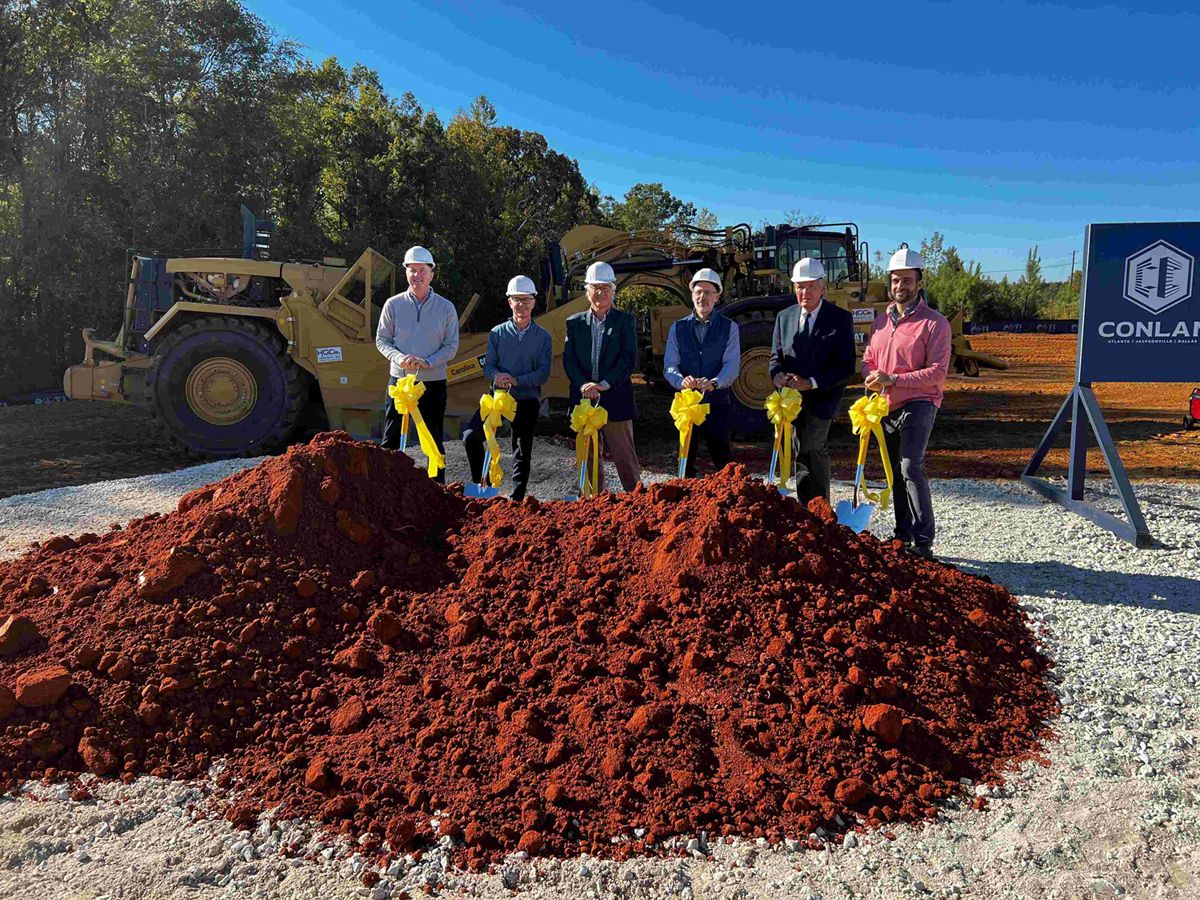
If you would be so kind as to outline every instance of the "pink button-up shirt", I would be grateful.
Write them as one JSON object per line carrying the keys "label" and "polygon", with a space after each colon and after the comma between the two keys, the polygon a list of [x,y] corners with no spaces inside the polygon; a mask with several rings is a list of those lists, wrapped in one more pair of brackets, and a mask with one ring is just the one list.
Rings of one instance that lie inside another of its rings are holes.
{"label": "pink button-up shirt", "polygon": [[864,378],[875,370],[895,377],[895,384],[884,389],[891,410],[895,411],[911,400],[930,400],[940,409],[951,353],[951,325],[944,315],[929,308],[922,298],[913,310],[894,326],[886,311],[876,317],[869,342],[863,356],[862,371]]}

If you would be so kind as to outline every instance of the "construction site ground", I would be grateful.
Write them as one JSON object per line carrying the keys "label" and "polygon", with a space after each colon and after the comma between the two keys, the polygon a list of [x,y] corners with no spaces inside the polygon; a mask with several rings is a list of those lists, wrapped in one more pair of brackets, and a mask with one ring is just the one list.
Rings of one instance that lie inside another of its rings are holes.
{"label": "construction site ground", "polygon": [[[973,348],[1009,360],[1008,371],[984,370],[980,378],[951,375],[931,442],[928,467],[932,476],[942,478],[1011,478],[1019,475],[1073,383],[1076,336],[990,333],[971,337]],[[51,488],[170,471],[195,462],[158,446],[151,438],[149,419],[141,409],[117,404],[72,402],[47,405],[0,408],[0,426],[5,452],[0,464],[0,497]],[[1200,430],[1185,431],[1181,425],[1193,384],[1115,383],[1094,386],[1123,462],[1132,477],[1146,479],[1185,479],[1200,477]],[[669,395],[640,384],[636,439],[643,466],[650,471],[671,471],[678,438],[668,415]],[[836,477],[848,477],[856,446],[843,415],[830,432]],[[767,440],[737,440],[734,450],[740,462],[765,467],[771,451]],[[570,440],[563,410],[539,424],[539,434],[566,443]],[[1047,474],[1065,474],[1068,438],[1063,433],[1042,469]],[[1088,454],[1089,473],[1104,474],[1104,461],[1094,443]],[[853,387],[847,392],[846,405],[858,395]]]}

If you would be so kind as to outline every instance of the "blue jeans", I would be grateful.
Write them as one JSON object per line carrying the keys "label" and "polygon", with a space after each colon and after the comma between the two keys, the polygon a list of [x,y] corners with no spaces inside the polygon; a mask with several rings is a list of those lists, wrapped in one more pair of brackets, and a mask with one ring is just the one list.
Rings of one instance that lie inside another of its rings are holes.
{"label": "blue jeans", "polygon": [[930,400],[913,400],[889,415],[882,422],[893,474],[893,498],[897,538],[919,544],[932,544],[935,534],[935,523],[928,478],[925,471],[924,462],[927,445],[938,409]]}

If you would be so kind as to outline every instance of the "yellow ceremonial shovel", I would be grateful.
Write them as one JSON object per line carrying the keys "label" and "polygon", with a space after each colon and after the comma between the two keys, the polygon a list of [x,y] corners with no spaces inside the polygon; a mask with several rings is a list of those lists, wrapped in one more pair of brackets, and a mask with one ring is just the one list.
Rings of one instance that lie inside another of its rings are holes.
{"label": "yellow ceremonial shovel", "polygon": [[572,409],[570,419],[571,428],[576,434],[576,463],[579,468],[577,493],[564,498],[569,501],[597,496],[599,489],[599,468],[602,463],[600,458],[599,435],[600,431],[607,422],[607,411],[602,407],[593,405],[591,401],[584,398]]}
{"label": "yellow ceremonial shovel", "polygon": [[509,392],[501,389],[497,389],[491,394],[481,395],[480,404],[481,421],[484,432],[486,449],[480,484],[467,484],[463,493],[469,497],[484,499],[493,498],[499,494],[503,473],[499,462],[500,448],[496,438],[496,433],[504,418],[513,421],[517,405]]}
{"label": "yellow ceremonial shovel", "polygon": [[670,413],[680,435],[679,455],[677,478],[685,478],[691,446],[692,433],[695,426],[703,424],[710,409],[710,405],[702,402],[704,396],[702,392],[694,389],[684,389],[676,393],[670,408]]}
{"label": "yellow ceremonial shovel", "polygon": [[[859,437],[859,449],[854,486],[853,500],[839,500],[835,510],[837,521],[856,532],[866,531],[877,502],[882,509],[887,507],[892,490],[892,472],[881,424],[882,419],[889,414],[889,402],[883,394],[864,395],[851,406],[850,417],[853,433]],[[869,491],[864,481],[864,467],[871,434],[876,435],[888,487],[876,492]],[[860,493],[867,499],[860,504]]]}
{"label": "yellow ceremonial shovel", "polygon": [[769,394],[764,404],[768,419],[774,427],[774,439],[769,471],[766,477],[767,484],[774,484],[783,496],[788,496],[793,492],[787,488],[787,482],[793,473],[792,450],[792,423],[799,414],[803,405],[803,398],[799,391],[786,386]]}

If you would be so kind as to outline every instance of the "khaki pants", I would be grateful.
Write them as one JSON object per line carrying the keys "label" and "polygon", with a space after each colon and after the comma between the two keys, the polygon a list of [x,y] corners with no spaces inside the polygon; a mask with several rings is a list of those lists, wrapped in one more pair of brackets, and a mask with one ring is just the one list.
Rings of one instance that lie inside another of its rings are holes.
{"label": "khaki pants", "polygon": [[[601,428],[601,441],[614,461],[623,489],[629,493],[640,481],[640,464],[635,451],[632,420],[609,422]],[[598,485],[600,490],[605,490],[605,471],[603,463],[600,467]]]}

